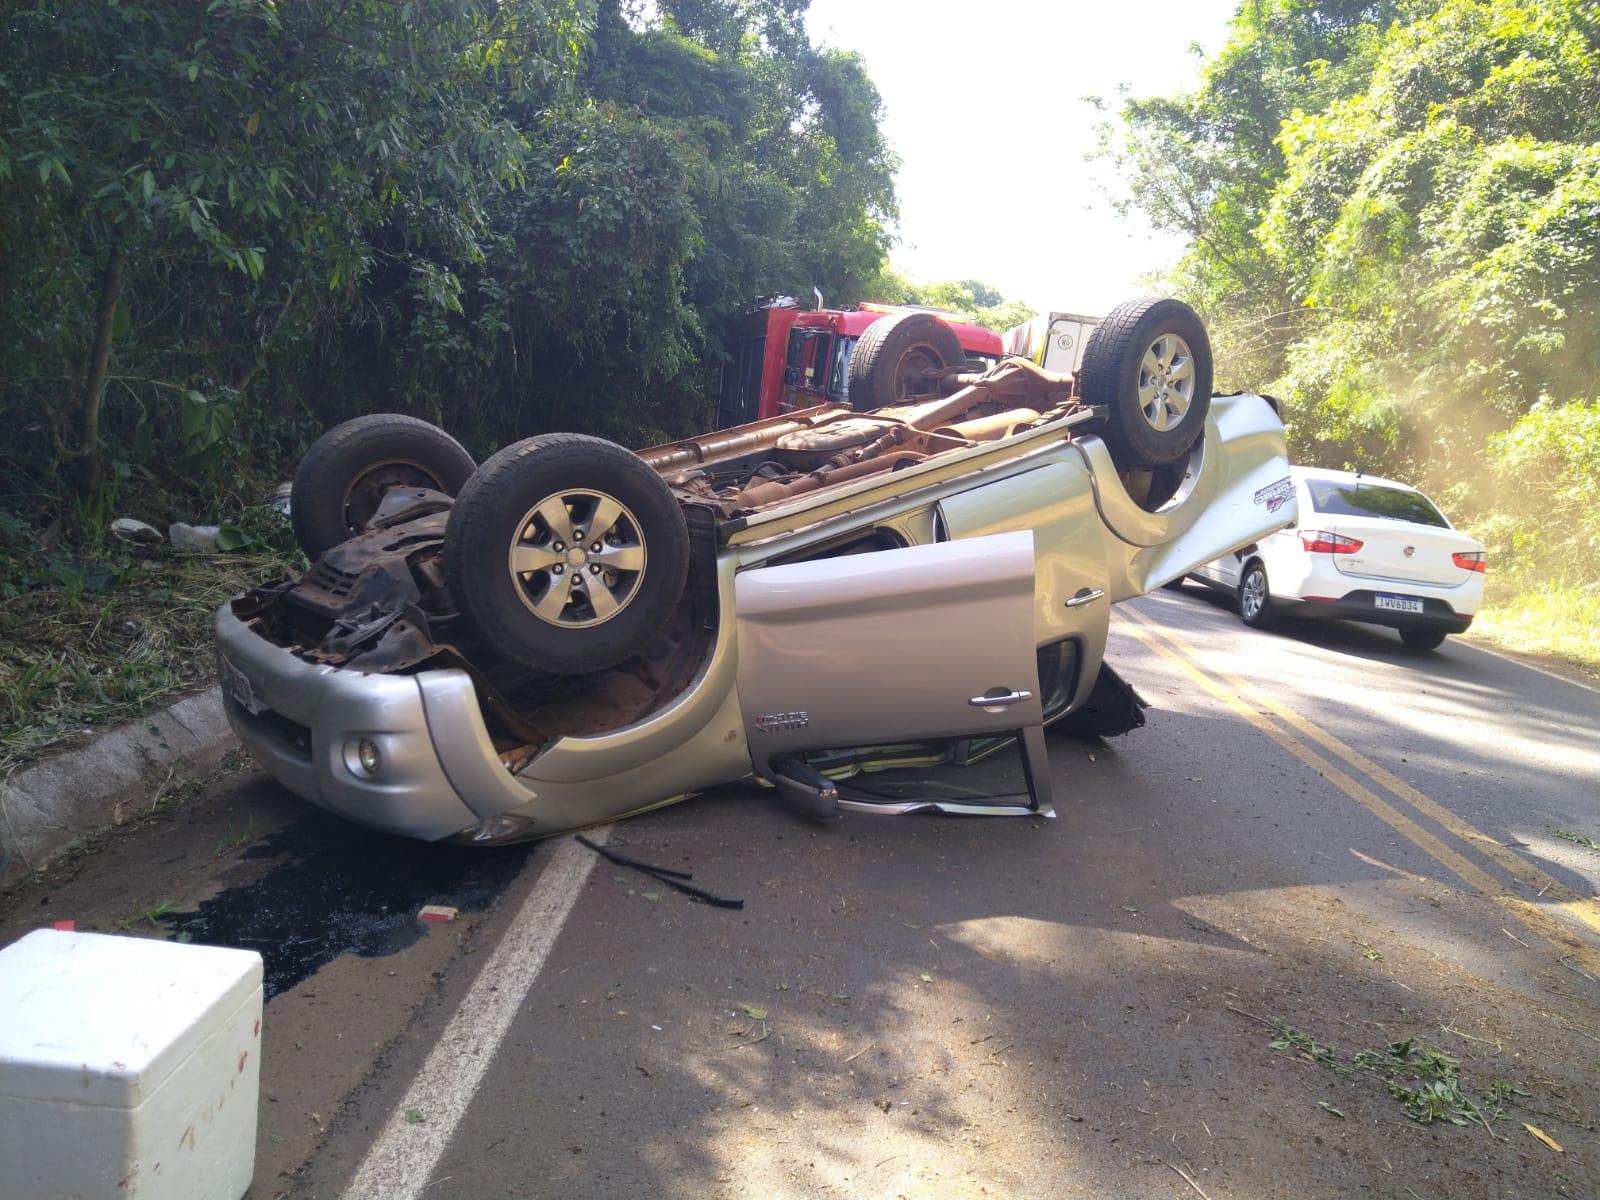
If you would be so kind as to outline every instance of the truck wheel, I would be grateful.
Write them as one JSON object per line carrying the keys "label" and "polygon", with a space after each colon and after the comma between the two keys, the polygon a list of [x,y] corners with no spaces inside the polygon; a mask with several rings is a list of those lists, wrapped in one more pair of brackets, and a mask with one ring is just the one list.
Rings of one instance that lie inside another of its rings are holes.
{"label": "truck wheel", "polygon": [[485,461],[463,488],[448,520],[444,543],[445,582],[460,610],[492,648],[530,667],[560,674],[582,674],[614,665],[640,650],[660,629],[681,598],[688,566],[688,537],[684,516],[661,475],[624,448],[601,438],[556,433],[517,442]]}
{"label": "truck wheel", "polygon": [[1208,336],[1197,314],[1187,304],[1171,299],[1144,299],[1121,304],[1090,332],[1079,377],[1079,394],[1085,403],[1109,410],[1103,436],[1115,462],[1122,468],[1163,466],[1182,460],[1202,433],[1211,398],[1213,365]]}
{"label": "truck wheel", "polygon": [[853,351],[848,368],[848,400],[857,412],[906,403],[935,393],[926,380],[925,370],[965,366],[965,353],[955,332],[931,313],[913,312],[883,317],[866,328]]}
{"label": "truck wheel", "polygon": [[317,439],[299,463],[291,484],[290,520],[300,547],[311,560],[363,530],[390,487],[429,487],[454,496],[473,473],[474,460],[462,446],[437,426],[412,417],[396,414],[370,414],[341,423]]}

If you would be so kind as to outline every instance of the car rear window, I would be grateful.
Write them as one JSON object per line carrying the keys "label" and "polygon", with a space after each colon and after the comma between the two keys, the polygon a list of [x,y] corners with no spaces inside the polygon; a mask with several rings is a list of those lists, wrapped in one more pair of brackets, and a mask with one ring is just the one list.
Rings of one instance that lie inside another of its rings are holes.
{"label": "car rear window", "polygon": [[1327,480],[1309,480],[1308,484],[1313,506],[1319,512],[1325,514],[1385,518],[1448,529],[1448,522],[1433,504],[1420,493],[1381,485]]}

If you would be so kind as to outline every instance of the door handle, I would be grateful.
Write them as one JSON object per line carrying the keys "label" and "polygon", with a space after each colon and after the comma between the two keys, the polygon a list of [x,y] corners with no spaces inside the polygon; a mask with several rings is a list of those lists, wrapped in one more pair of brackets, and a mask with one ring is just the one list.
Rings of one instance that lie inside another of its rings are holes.
{"label": "door handle", "polygon": [[1070,609],[1080,607],[1101,598],[1104,594],[1103,589],[1086,588],[1081,589],[1065,601],[1065,607]]}
{"label": "door handle", "polygon": [[1033,694],[1027,690],[1015,690],[1008,692],[994,690],[993,693],[970,698],[969,705],[991,711],[996,711],[1031,699]]}

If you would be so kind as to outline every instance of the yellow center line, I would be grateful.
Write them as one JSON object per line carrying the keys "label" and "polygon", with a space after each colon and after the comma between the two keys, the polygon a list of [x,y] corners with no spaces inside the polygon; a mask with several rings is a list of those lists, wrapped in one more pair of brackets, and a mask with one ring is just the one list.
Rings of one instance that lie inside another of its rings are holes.
{"label": "yellow center line", "polygon": [[1155,653],[1173,664],[1208,693],[1457,876],[1470,887],[1512,912],[1527,928],[1550,943],[1594,977],[1600,977],[1600,954],[1540,907],[1507,893],[1506,888],[1479,867],[1323,756],[1310,749],[1260,711],[1247,705],[1238,695],[1217,682],[1183,654],[1162,643],[1152,631],[1161,627],[1123,607],[1118,613],[1132,617],[1126,629]]}
{"label": "yellow center line", "polygon": [[[1480,851],[1517,879],[1591,929],[1600,933],[1600,904],[1561,883],[1497,839],[1493,838],[1328,732],[1299,715],[1251,683],[1213,664],[1208,670],[1243,694],[1266,708],[1295,729],[1345,761],[1463,841],[1476,844]],[[1149,616],[1120,608],[1119,615],[1130,616],[1146,625],[1191,659],[1198,660],[1201,653],[1178,632],[1157,624]]]}

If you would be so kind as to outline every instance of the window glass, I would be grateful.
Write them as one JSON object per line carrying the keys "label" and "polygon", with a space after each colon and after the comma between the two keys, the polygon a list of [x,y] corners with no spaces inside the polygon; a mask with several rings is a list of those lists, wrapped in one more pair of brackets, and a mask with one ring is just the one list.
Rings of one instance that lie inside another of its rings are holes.
{"label": "window glass", "polygon": [[1448,523],[1435,506],[1420,493],[1386,486],[1353,482],[1314,479],[1307,482],[1313,506],[1320,513],[1390,519],[1430,526],[1448,528]]}
{"label": "window glass", "polygon": [[787,349],[786,366],[796,368],[803,366],[808,335],[804,330],[795,329],[790,332]]}
{"label": "window glass", "polygon": [[832,333],[824,330],[795,329],[791,331],[786,354],[786,382],[813,391],[821,390],[831,348]]}
{"label": "window glass", "polygon": [[852,337],[842,337],[838,339],[835,349],[828,390],[830,397],[843,401],[848,401],[848,367],[857,339]]}

